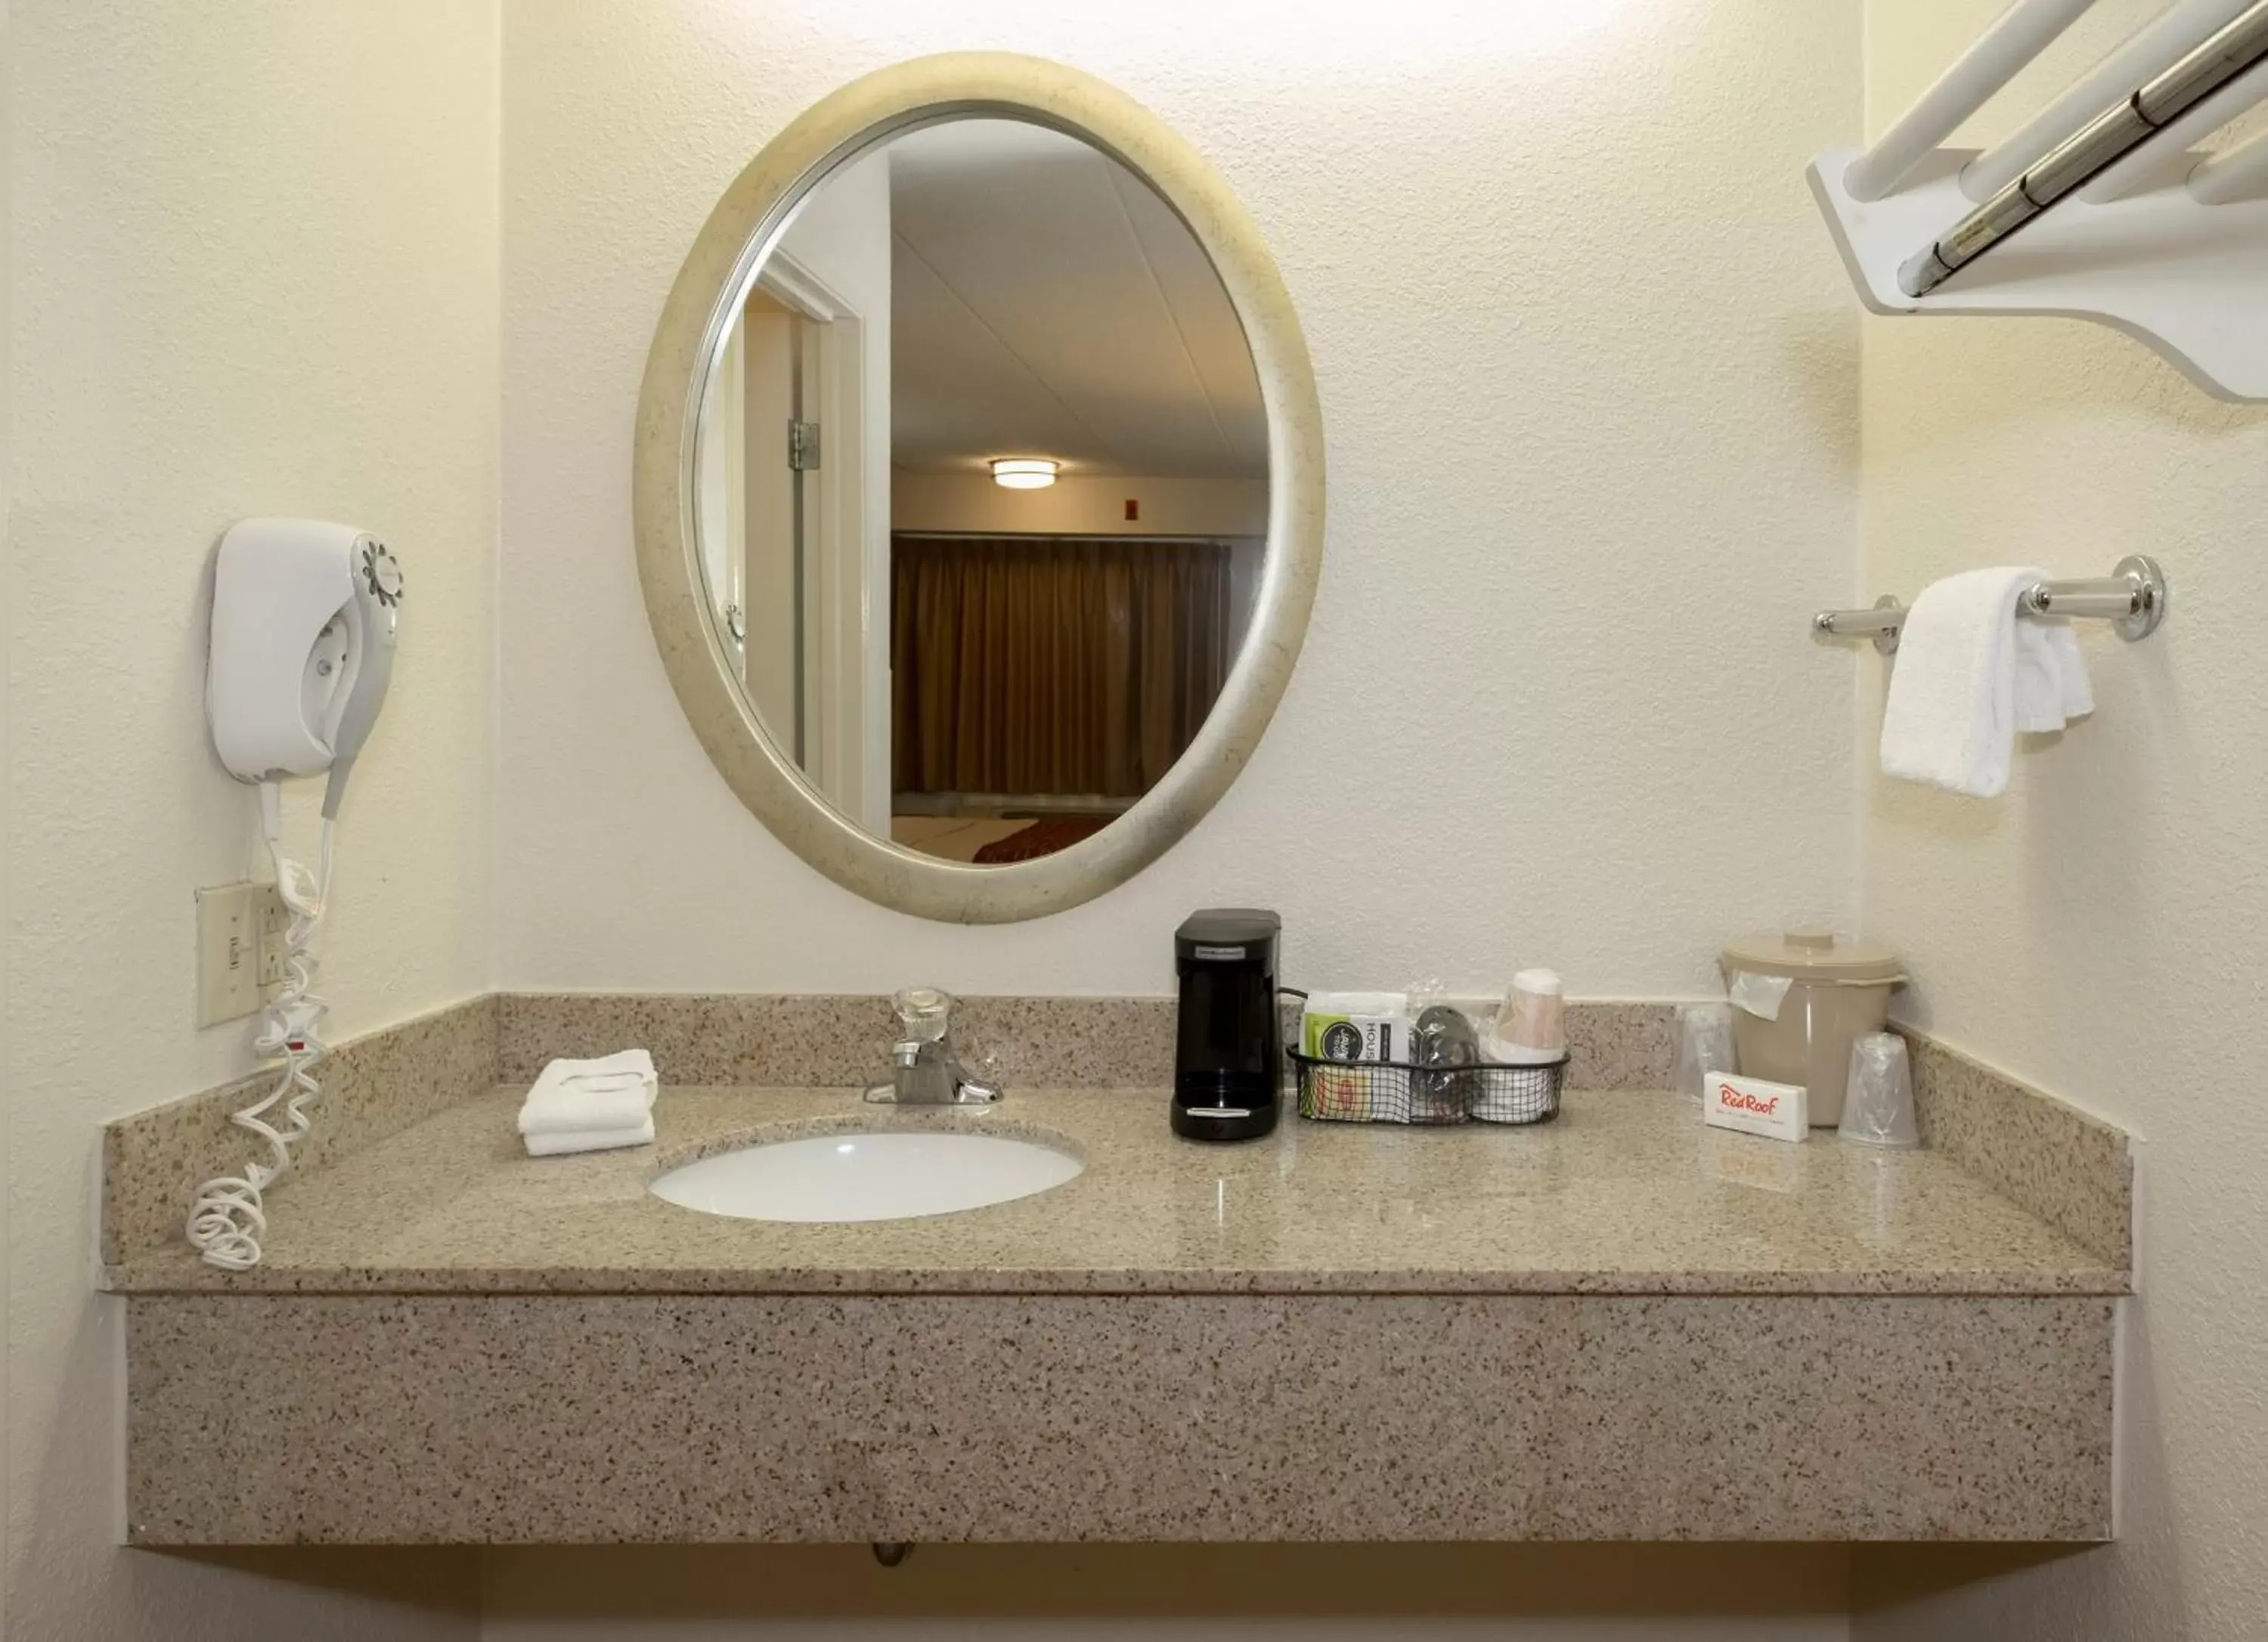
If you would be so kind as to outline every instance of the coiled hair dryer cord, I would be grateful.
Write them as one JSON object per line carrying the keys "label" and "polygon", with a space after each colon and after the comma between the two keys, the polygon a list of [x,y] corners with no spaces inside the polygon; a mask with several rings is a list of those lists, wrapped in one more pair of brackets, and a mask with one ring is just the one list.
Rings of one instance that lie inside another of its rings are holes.
{"label": "coiled hair dryer cord", "polygon": [[266,1224],[262,1193],[291,1167],[293,1149],[313,1127],[305,1105],[320,1093],[313,1071],[328,1052],[318,1030],[328,1005],[308,990],[314,964],[306,948],[320,922],[329,890],[333,860],[333,821],[328,814],[322,821],[320,864],[315,873],[282,852],[279,788],[272,781],[261,786],[261,813],[280,896],[290,916],[284,937],[282,981],[254,1046],[263,1057],[281,1057],[276,1081],[262,1099],[232,1115],[230,1122],[263,1142],[266,1156],[249,1160],[239,1174],[217,1176],[199,1188],[188,1219],[187,1236],[206,1263],[224,1270],[245,1271],[259,1264]]}

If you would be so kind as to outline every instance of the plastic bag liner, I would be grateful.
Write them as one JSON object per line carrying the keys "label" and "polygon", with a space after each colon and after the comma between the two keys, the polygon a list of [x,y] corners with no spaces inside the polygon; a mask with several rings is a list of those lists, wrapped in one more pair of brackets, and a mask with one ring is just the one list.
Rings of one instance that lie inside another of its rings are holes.
{"label": "plastic bag liner", "polygon": [[1727,996],[1733,1005],[1750,1014],[1767,1020],[1777,1020],[1787,992],[1793,983],[1793,977],[1762,975],[1738,970],[1731,976]]}

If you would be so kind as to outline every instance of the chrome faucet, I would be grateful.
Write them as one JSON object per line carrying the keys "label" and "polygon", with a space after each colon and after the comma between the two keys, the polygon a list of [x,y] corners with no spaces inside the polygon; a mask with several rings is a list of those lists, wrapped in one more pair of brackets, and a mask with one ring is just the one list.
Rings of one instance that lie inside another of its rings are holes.
{"label": "chrome faucet", "polygon": [[950,1016],[954,1000],[947,993],[934,988],[913,988],[900,991],[893,998],[901,1023],[900,1037],[891,1047],[892,1081],[867,1088],[866,1101],[927,1105],[989,1104],[1002,1099],[1003,1091],[997,1080],[974,1076],[961,1060],[952,1042]]}

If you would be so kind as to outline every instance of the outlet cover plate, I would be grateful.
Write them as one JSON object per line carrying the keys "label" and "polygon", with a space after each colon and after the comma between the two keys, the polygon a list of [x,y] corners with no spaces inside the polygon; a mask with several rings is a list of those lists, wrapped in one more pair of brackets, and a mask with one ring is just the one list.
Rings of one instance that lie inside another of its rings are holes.
{"label": "outlet cover plate", "polygon": [[207,1027],[257,1012],[263,1002],[263,954],[271,946],[280,954],[280,940],[263,940],[263,932],[280,919],[281,902],[272,884],[247,881],[196,890],[197,990],[196,1025]]}

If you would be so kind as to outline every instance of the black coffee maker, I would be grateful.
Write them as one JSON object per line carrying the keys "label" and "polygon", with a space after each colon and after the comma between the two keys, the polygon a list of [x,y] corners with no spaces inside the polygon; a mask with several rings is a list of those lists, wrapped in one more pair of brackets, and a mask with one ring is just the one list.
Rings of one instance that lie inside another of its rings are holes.
{"label": "black coffee maker", "polygon": [[1282,1045],[1276,996],[1280,919],[1272,910],[1211,909],[1193,913],[1176,931],[1175,953],[1179,987],[1176,1069],[1171,1115],[1174,1132],[1197,1140],[1233,1141],[1264,1136],[1277,1125],[1282,1077]]}

